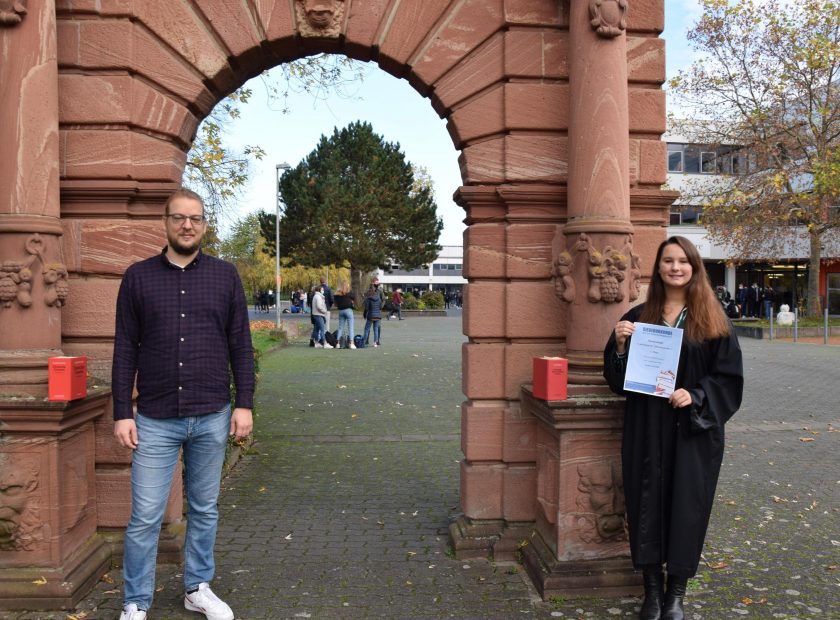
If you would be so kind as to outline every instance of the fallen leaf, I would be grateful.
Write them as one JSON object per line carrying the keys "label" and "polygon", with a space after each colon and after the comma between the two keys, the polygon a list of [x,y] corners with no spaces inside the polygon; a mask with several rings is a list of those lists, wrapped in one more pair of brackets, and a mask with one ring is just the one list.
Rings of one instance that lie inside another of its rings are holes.
{"label": "fallen leaf", "polygon": [[292,539],[292,535],[291,533],[285,537],[285,540],[290,540]]}
{"label": "fallen leaf", "polygon": [[826,567],[826,570],[833,571],[837,569],[839,567],[836,565],[830,565]]}
{"label": "fallen leaf", "polygon": [[724,501],[725,506],[726,505],[734,506],[737,505],[735,501],[733,500],[728,500]]}
{"label": "fallen leaf", "polygon": [[102,581],[109,584],[113,584],[114,583],[114,579],[110,576],[111,575],[107,573],[101,576],[100,580]]}
{"label": "fallen leaf", "polygon": [[803,437],[799,438],[800,443],[801,442],[811,442],[815,441],[815,439],[811,437]]}
{"label": "fallen leaf", "polygon": [[723,569],[729,567],[729,563],[722,561],[721,562],[711,563],[707,563],[707,565],[710,569],[717,570]]}
{"label": "fallen leaf", "polygon": [[266,487],[263,486],[258,489],[258,492],[263,493],[266,491]]}
{"label": "fallen leaf", "polygon": [[43,576],[31,582],[34,584],[37,585],[44,585],[48,582],[47,581]]}
{"label": "fallen leaf", "polygon": [[82,620],[82,619],[87,617],[89,612],[83,611],[76,614],[70,614],[67,616],[67,620]]}

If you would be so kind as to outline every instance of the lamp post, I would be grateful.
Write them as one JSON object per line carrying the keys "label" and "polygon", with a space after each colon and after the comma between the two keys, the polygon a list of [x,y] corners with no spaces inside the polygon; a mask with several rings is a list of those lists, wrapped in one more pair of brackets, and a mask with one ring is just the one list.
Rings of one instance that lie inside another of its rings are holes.
{"label": "lamp post", "polygon": [[280,288],[281,282],[280,267],[279,244],[279,225],[281,197],[280,185],[281,171],[289,170],[291,166],[285,162],[276,165],[276,209],[275,232],[275,303],[276,325],[279,330],[280,326]]}

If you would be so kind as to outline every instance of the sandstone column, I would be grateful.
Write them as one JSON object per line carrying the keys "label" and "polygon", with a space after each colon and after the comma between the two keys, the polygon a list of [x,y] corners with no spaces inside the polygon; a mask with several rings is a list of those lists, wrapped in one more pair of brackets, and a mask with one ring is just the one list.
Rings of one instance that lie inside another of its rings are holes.
{"label": "sandstone column", "polygon": [[580,384],[603,383],[601,371],[604,340],[614,324],[638,295],[638,274],[633,271],[632,228],[630,220],[629,131],[626,36],[624,24],[627,0],[591,0],[570,3],[570,102],[568,201],[568,221],[563,231],[564,243],[554,264],[562,299],[570,304],[567,354],[570,364],[570,382]]}
{"label": "sandstone column", "polygon": [[36,609],[72,606],[98,578],[110,558],[106,548],[96,533],[93,420],[103,413],[108,394],[103,390],[73,404],[47,401],[47,357],[61,353],[61,308],[68,292],[67,270],[62,261],[59,192],[58,87],[55,6],[53,0],[0,2],[0,150],[5,155],[0,168],[0,608]]}
{"label": "sandstone column", "polygon": [[544,597],[569,594],[620,595],[632,592],[639,584],[628,557],[620,457],[622,400],[608,393],[602,375],[602,350],[614,323],[638,295],[638,259],[633,255],[630,211],[628,81],[625,18],[628,0],[576,0],[569,4],[569,67],[570,99],[567,222],[555,240],[553,273],[556,293],[569,306],[565,354],[569,361],[570,400],[549,403],[536,399],[527,388],[523,389],[522,408],[537,418],[537,514],[535,531],[523,551],[527,570]]}
{"label": "sandstone column", "polygon": [[61,345],[60,307],[67,292],[67,270],[61,262],[60,237],[58,146],[58,92],[54,1],[32,3],[27,12],[26,3],[15,3],[11,9],[0,9],[0,47],[3,59],[0,69],[0,145],[5,160],[0,169],[0,377],[0,393],[19,393],[40,396],[46,395],[46,358],[57,353]]}

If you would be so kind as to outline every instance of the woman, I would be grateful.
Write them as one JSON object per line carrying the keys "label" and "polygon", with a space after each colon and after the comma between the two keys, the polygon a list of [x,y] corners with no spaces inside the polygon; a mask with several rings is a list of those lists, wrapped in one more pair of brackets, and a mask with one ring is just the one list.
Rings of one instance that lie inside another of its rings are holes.
{"label": "woman", "polygon": [[382,297],[379,290],[379,284],[378,279],[374,279],[365,296],[363,316],[366,320],[363,339],[366,345],[367,345],[371,329],[373,326],[374,342],[374,347],[379,347],[380,343]]}
{"label": "woman", "polygon": [[[604,375],[613,391],[626,397],[622,454],[623,479],[632,558],[637,569],[643,570],[645,595],[639,618],[643,620],[684,619],[683,602],[688,578],[696,574],[713,502],[724,449],[724,423],[740,408],[743,386],[742,356],[737,338],[712,288],[697,249],[684,236],[667,238],[658,248],[646,303],[632,309],[619,320],[604,351]],[[636,322],[657,324],[684,329],[675,389],[668,399],[623,390],[628,350]],[[667,591],[664,595],[663,563],[668,568]]]}
{"label": "woman", "polygon": [[348,325],[348,337],[345,343],[345,348],[356,349],[354,342],[354,312],[353,314],[354,303],[353,296],[348,283],[344,280],[340,285],[334,296],[335,304],[338,309],[339,319],[339,326],[337,336],[337,343],[336,348],[341,348],[345,331],[345,325]]}
{"label": "woman", "polygon": [[327,310],[325,299],[320,285],[312,286],[311,305],[311,317],[313,324],[312,338],[315,348],[325,348],[332,349],[333,347],[325,341],[325,330]]}

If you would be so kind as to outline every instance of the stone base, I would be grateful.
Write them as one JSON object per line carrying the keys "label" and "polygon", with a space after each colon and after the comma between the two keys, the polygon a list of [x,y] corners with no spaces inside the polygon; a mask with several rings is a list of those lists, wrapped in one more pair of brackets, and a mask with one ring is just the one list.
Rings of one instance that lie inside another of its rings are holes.
{"label": "stone base", "polygon": [[457,559],[491,558],[498,561],[518,561],[518,554],[522,541],[527,540],[533,532],[534,524],[530,522],[514,523],[503,520],[472,520],[462,515],[449,525],[449,536],[451,545]]}
{"label": "stone base", "polygon": [[0,610],[26,610],[30,611],[64,609],[73,609],[78,603],[94,586],[100,578],[111,566],[110,548],[100,536],[95,535],[60,567],[33,567],[0,569]]}
{"label": "stone base", "polygon": [[533,536],[521,550],[523,563],[530,578],[544,600],[557,596],[610,598],[642,594],[642,572],[635,571],[629,558],[623,557],[603,559],[558,561],[538,534]]}

